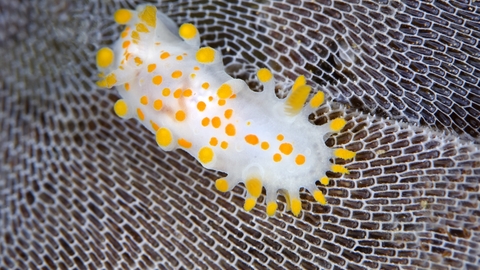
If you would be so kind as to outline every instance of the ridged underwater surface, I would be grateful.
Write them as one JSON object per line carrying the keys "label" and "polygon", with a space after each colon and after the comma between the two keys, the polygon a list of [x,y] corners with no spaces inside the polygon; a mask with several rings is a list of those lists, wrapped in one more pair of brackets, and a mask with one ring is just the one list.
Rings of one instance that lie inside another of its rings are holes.
{"label": "ridged underwater surface", "polygon": [[300,192],[304,210],[298,218],[285,210],[285,200],[279,196],[279,212],[272,218],[266,217],[263,194],[252,212],[243,211],[245,189],[242,184],[226,194],[216,191],[213,181],[223,174],[203,169],[199,163],[183,151],[164,152],[156,144],[154,136],[133,119],[126,121],[115,116],[112,107],[118,96],[116,91],[96,88],[95,52],[101,47],[111,45],[122,29],[113,23],[112,14],[119,8],[132,8],[146,1],[64,1],[56,0],[16,1],[0,0],[0,269],[67,269],[134,269],[139,268],[182,269],[283,269],[479,269],[480,261],[480,89],[478,85],[480,77],[480,3],[473,1],[164,1],[150,1],[177,23],[191,22],[199,29],[202,43],[222,51],[227,72],[234,77],[246,80],[254,91],[261,91],[254,71],[267,66],[283,84],[277,87],[279,98],[287,94],[295,77],[304,73],[312,87],[326,91],[328,101],[310,119],[319,125],[337,117],[347,118],[346,128],[326,141],[329,146],[347,147],[358,152],[355,159],[344,164],[352,173],[344,176],[331,174],[329,187],[318,185],[327,197],[328,205],[321,206],[305,191]]}

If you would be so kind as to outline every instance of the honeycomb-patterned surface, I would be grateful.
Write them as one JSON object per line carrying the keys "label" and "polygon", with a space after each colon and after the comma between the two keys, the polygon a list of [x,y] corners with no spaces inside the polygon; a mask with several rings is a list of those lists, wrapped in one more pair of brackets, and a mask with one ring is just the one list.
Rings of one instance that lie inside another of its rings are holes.
{"label": "honeycomb-patterned surface", "polygon": [[357,157],[345,165],[353,172],[347,176],[333,175],[329,187],[320,187],[326,194],[329,205],[321,206],[306,192],[302,192],[303,210],[298,219],[285,210],[284,200],[280,196],[279,213],[271,219],[266,216],[262,196],[259,205],[250,212],[243,211],[245,189],[242,185],[225,194],[215,191],[214,182],[222,173],[205,170],[184,151],[163,152],[157,146],[152,135],[134,120],[123,121],[114,115],[112,107],[118,97],[115,91],[96,89],[94,58],[97,48],[113,43],[121,29],[113,23],[112,13],[120,7],[133,8],[144,1],[126,0],[86,0],[82,1],[50,0],[18,1],[0,0],[0,269],[318,269],[480,269],[480,91],[477,83],[480,78],[480,3],[473,1],[301,1],[295,0],[273,1],[150,1],[177,23],[192,22],[199,28],[203,43],[222,50],[226,67],[231,75],[248,80],[253,89],[258,90],[253,75],[258,67],[270,67],[280,82],[278,96],[284,96],[292,79],[305,73],[311,85],[326,90],[330,100],[310,119],[317,125],[341,115],[349,121],[343,131],[327,140],[330,146],[341,145],[357,152]]}

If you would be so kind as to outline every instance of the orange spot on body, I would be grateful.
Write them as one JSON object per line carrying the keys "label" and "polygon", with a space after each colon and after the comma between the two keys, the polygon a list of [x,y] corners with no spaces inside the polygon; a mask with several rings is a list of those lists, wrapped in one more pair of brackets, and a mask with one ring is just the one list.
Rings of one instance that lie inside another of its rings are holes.
{"label": "orange spot on body", "polygon": [[205,102],[201,101],[200,100],[197,104],[197,109],[201,112],[205,110],[206,106]]}
{"label": "orange spot on body", "polygon": [[182,110],[180,110],[176,112],[175,117],[177,121],[184,121],[186,117],[186,115],[184,111]]}
{"label": "orange spot on body", "polygon": [[186,148],[190,148],[192,145],[192,143],[182,138],[181,137],[178,141],[178,144],[182,147]]}
{"label": "orange spot on body", "polygon": [[288,155],[292,153],[293,149],[293,148],[292,144],[288,143],[282,143],[279,147],[280,152],[286,155]]}
{"label": "orange spot on body", "polygon": [[211,144],[209,145],[216,146],[218,143],[218,139],[214,137],[211,138],[209,143]]}
{"label": "orange spot on body", "polygon": [[169,88],[164,88],[162,91],[162,95],[166,97],[170,95],[170,91],[171,92]]}
{"label": "orange spot on body", "polygon": [[296,164],[299,165],[303,165],[305,163],[306,159],[304,155],[298,154],[295,159]]}
{"label": "orange spot on body", "polygon": [[261,144],[261,148],[264,150],[268,150],[269,148],[269,143],[267,142],[262,142]]}
{"label": "orange spot on body", "polygon": [[158,99],[154,101],[153,105],[154,109],[158,111],[162,109],[163,105],[163,104],[162,100]]}
{"label": "orange spot on body", "polygon": [[276,153],[273,155],[273,161],[276,162],[280,162],[282,158],[280,154]]}
{"label": "orange spot on body", "polygon": [[212,120],[212,126],[215,128],[219,128],[221,124],[221,121],[219,117],[213,117]]}
{"label": "orange spot on body", "polygon": [[193,93],[191,89],[187,89],[183,92],[183,96],[185,97],[189,97],[192,96]]}
{"label": "orange spot on body", "polygon": [[232,124],[227,124],[227,126],[225,128],[225,133],[229,136],[234,136],[236,134],[236,130],[234,125]]}
{"label": "orange spot on body", "polygon": [[156,85],[160,85],[161,84],[163,79],[162,78],[160,75],[157,75],[152,78],[152,83]]}
{"label": "orange spot on body", "polygon": [[231,115],[232,117],[233,111],[232,109],[227,109],[224,114],[224,115],[226,119],[230,119]]}
{"label": "orange spot on body", "polygon": [[147,105],[148,103],[148,97],[144,95],[144,97],[143,95],[140,99],[140,103],[144,105]]}
{"label": "orange spot on body", "polygon": [[173,95],[175,99],[176,97],[177,99],[181,97],[182,91],[181,89],[177,89],[177,91],[176,89]]}
{"label": "orange spot on body", "polygon": [[128,35],[129,29],[131,28],[127,27],[121,34],[121,38],[123,38],[123,39],[127,37]]}
{"label": "orange spot on body", "polygon": [[245,141],[250,144],[253,145],[255,145],[259,143],[259,140],[257,136],[253,134],[250,134],[245,136]]}
{"label": "orange spot on body", "polygon": [[201,125],[205,127],[209,125],[210,121],[211,120],[207,117],[205,117],[206,118],[203,118],[201,123],[203,124]]}
{"label": "orange spot on body", "polygon": [[171,74],[171,75],[172,78],[176,79],[181,77],[182,76],[182,72],[178,70],[177,70],[175,71]]}
{"label": "orange spot on body", "polygon": [[223,140],[220,146],[222,149],[227,149],[228,147],[228,142],[224,141]]}
{"label": "orange spot on body", "polygon": [[154,130],[155,131],[156,131],[160,128],[159,127],[156,123],[151,120],[150,123],[152,127]]}
{"label": "orange spot on body", "polygon": [[148,71],[149,73],[153,72],[156,68],[156,64],[151,64],[149,65],[148,66]]}
{"label": "orange spot on body", "polygon": [[167,52],[163,52],[160,56],[160,59],[164,60],[165,59],[169,57],[171,55]]}
{"label": "orange spot on body", "polygon": [[145,118],[143,111],[139,108],[137,108],[137,113],[138,117],[142,122]]}

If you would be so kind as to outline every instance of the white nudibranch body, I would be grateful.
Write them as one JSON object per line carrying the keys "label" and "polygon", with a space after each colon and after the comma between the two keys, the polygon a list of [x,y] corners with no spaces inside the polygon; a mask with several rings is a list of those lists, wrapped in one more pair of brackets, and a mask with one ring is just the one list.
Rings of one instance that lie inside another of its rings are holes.
{"label": "white nudibranch body", "polygon": [[326,135],[342,130],[346,120],[338,118],[322,126],[315,126],[308,121],[308,115],[321,105],[324,99],[323,91],[317,92],[304,107],[311,90],[303,75],[297,78],[288,97],[283,100],[277,98],[274,93],[275,83],[271,72],[266,69],[259,69],[257,76],[264,88],[263,92],[252,92],[244,81],[232,78],[224,70],[220,52],[210,47],[199,48],[200,40],[197,29],[191,24],[184,24],[177,30],[175,24],[152,5],[141,5],[134,10],[119,9],[114,16],[115,22],[127,25],[119,39],[111,48],[101,48],[97,54],[97,64],[101,79],[96,85],[108,88],[115,86],[122,98],[115,103],[114,110],[117,115],[123,118],[135,117],[156,136],[156,141],[161,148],[168,151],[180,148],[192,155],[206,168],[225,172],[229,176],[216,180],[217,190],[225,192],[244,181],[248,193],[244,207],[247,211],[253,208],[264,187],[266,191],[267,215],[274,215],[277,209],[276,197],[278,191],[285,196],[289,209],[297,216],[302,209],[298,191],[302,186],[310,191],[318,202],[325,204],[326,200],[323,194],[314,183],[319,180],[324,185],[328,184],[327,171],[350,173],[344,166],[333,164],[328,160],[337,157],[350,160],[356,154],[346,149],[332,149],[326,146],[324,140]]}

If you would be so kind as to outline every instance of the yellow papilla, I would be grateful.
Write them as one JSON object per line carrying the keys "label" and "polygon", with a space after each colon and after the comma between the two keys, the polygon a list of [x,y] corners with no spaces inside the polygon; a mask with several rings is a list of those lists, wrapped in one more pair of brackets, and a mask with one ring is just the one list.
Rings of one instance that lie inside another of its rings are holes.
{"label": "yellow papilla", "polygon": [[196,54],[196,59],[199,63],[206,64],[212,63],[215,59],[215,51],[213,48],[209,47],[203,47],[198,50]]}
{"label": "yellow papilla", "polygon": [[320,183],[323,185],[328,185],[329,183],[329,178],[327,176],[323,176],[320,180]]}
{"label": "yellow papilla", "polygon": [[245,182],[245,187],[246,185],[247,190],[251,196],[256,198],[260,196],[262,189],[262,182],[260,179],[256,178],[251,178]]}
{"label": "yellow papilla", "polygon": [[331,120],[330,127],[331,129],[336,132],[340,131],[346,125],[346,121],[342,118],[337,118],[332,121]]}
{"label": "yellow papilla", "polygon": [[225,179],[223,178],[221,178],[217,180],[216,179],[215,186],[217,189],[218,190],[222,192],[227,192],[229,188],[228,181]]}
{"label": "yellow papilla", "polygon": [[331,168],[332,172],[345,174],[349,174],[349,170],[343,166],[341,165],[335,164],[331,166]]}
{"label": "yellow papilla", "polygon": [[114,14],[114,19],[117,24],[122,24],[120,25],[126,24],[129,22],[132,17],[132,14],[130,10],[124,9],[118,9]]}
{"label": "yellow papilla", "polygon": [[313,193],[313,196],[316,201],[323,205],[327,204],[326,199],[323,193],[319,190],[315,190]]}
{"label": "yellow papilla", "polygon": [[123,99],[119,99],[114,105],[114,111],[118,116],[124,118],[128,111],[128,107],[126,103]]}
{"label": "yellow papilla", "polygon": [[104,80],[107,88],[110,88],[115,85],[117,81],[116,78],[115,74],[111,73],[112,74],[107,75]]}
{"label": "yellow papilla", "polygon": [[112,63],[114,59],[114,51],[107,47],[102,47],[104,48],[99,49],[96,56],[96,60],[97,66],[101,68],[105,68],[109,67]]}
{"label": "yellow papilla", "polygon": [[170,130],[164,127],[161,128],[156,131],[156,140],[159,146],[164,147],[165,147],[169,146],[172,142],[173,138],[171,133]]}
{"label": "yellow papilla", "polygon": [[290,93],[285,102],[285,108],[286,112],[292,116],[296,115],[300,112],[304,105],[308,97],[311,90],[311,87],[307,85],[302,85],[295,90]]}
{"label": "yellow papilla", "polygon": [[339,158],[341,158],[345,160],[351,159],[355,157],[356,153],[352,151],[345,149],[339,148],[341,149],[335,149],[334,151],[334,155]]}
{"label": "yellow papilla", "polygon": [[294,83],[292,87],[292,91],[296,91],[299,87],[305,85],[306,83],[306,79],[304,75],[300,75],[302,76],[298,76]]}
{"label": "yellow papilla", "polygon": [[249,211],[254,208],[254,207],[256,204],[256,199],[250,197],[246,199],[244,205],[244,209],[245,211]]}
{"label": "yellow papilla", "polygon": [[273,76],[269,69],[264,68],[258,69],[257,76],[260,81],[260,82],[265,83],[271,80]]}
{"label": "yellow papilla", "polygon": [[270,202],[267,204],[266,211],[267,215],[271,217],[272,216],[274,215],[278,207],[278,204],[275,202]]}
{"label": "yellow papilla", "polygon": [[187,23],[185,23],[181,25],[179,29],[179,35],[183,38],[187,40],[194,38],[197,34],[197,30],[195,26],[193,24]]}
{"label": "yellow papilla", "polygon": [[312,108],[316,108],[323,104],[324,100],[324,94],[321,90],[314,95],[310,101],[310,105]]}
{"label": "yellow papilla", "polygon": [[296,198],[293,198],[291,201],[291,210],[294,215],[297,216],[300,214],[302,207],[302,205],[300,199]]}
{"label": "yellow papilla", "polygon": [[224,83],[218,88],[217,93],[218,97],[222,99],[226,99],[230,97],[233,93],[233,91],[230,85],[226,83]]}
{"label": "yellow papilla", "polygon": [[156,12],[157,10],[155,6],[151,5],[146,5],[148,6],[145,6],[144,10],[139,13],[138,16],[141,20],[145,22],[148,26],[152,27],[156,26]]}
{"label": "yellow papilla", "polygon": [[144,26],[146,25],[142,23],[138,23],[136,26],[136,31],[143,33],[148,33],[149,31],[147,27],[148,26]]}
{"label": "yellow papilla", "polygon": [[98,87],[105,88],[107,87],[107,83],[105,79],[99,81],[97,81],[96,84]]}
{"label": "yellow papilla", "polygon": [[209,163],[213,160],[214,156],[214,151],[209,147],[204,147],[200,149],[198,153],[198,158],[201,163],[205,164]]}

